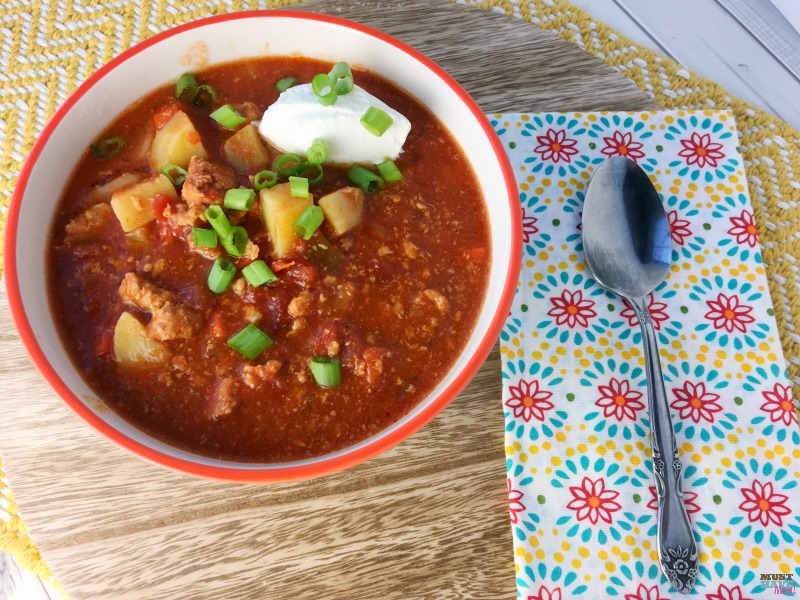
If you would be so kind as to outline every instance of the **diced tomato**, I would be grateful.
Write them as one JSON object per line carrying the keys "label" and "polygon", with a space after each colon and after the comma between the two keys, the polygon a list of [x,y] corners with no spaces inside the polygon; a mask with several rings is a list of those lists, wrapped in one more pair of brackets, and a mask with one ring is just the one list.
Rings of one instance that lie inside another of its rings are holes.
{"label": "diced tomato", "polygon": [[208,336],[216,338],[224,338],[228,337],[227,327],[224,319],[220,313],[214,313],[209,320],[208,327]]}
{"label": "diced tomato", "polygon": [[477,247],[466,250],[466,254],[469,260],[476,263],[484,260],[486,253],[486,248],[482,247]]}
{"label": "diced tomato", "polygon": [[200,142],[201,141],[201,137],[197,131],[193,130],[187,134],[187,140],[192,144],[196,144]]}
{"label": "diced tomato", "polygon": [[153,122],[156,129],[157,130],[164,126],[174,115],[176,113],[182,109],[178,102],[172,102],[160,108],[153,116]]}
{"label": "diced tomato", "polygon": [[282,259],[274,260],[270,266],[271,270],[275,273],[285,270],[294,265],[296,263],[293,261],[287,261]]}
{"label": "diced tomato", "polygon": [[164,211],[166,207],[170,202],[170,198],[168,195],[159,193],[154,196],[152,206],[153,211],[157,218],[163,219],[164,215]]}
{"label": "diced tomato", "polygon": [[113,332],[110,330],[105,330],[96,338],[93,348],[93,353],[97,356],[107,354],[111,351],[113,342]]}

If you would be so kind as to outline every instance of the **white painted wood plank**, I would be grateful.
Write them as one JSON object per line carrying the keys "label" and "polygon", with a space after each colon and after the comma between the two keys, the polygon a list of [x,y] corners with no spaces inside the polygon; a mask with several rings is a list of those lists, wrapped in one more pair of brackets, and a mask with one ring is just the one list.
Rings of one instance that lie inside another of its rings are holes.
{"label": "white painted wood plank", "polygon": [[571,0],[599,20],[606,23],[637,42],[672,58],[693,71],[716,82],[736,96],[775,115],[800,129],[800,104],[795,100],[800,97],[800,82],[755,36],[715,0],[580,0]]}
{"label": "white painted wood plank", "polygon": [[46,583],[42,581],[34,574],[20,568],[10,554],[0,551],[0,600],[63,600],[64,596]]}
{"label": "white painted wood plank", "polygon": [[796,77],[800,81],[800,35],[792,26],[770,0],[717,0],[732,16],[767,48],[773,56],[783,64]]}

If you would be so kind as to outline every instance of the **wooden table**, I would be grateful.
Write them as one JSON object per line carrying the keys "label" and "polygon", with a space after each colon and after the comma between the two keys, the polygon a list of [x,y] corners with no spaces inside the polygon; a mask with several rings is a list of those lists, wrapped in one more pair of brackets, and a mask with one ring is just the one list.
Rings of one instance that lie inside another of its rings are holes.
{"label": "wooden table", "polygon": [[[76,419],[35,373],[12,328],[4,292],[0,298],[0,375],[2,382],[0,449],[13,491],[30,531],[57,577],[74,598],[108,599],[145,598],[371,598],[515,598],[515,582],[505,477],[499,352],[496,348],[471,385],[439,417],[402,445],[356,468],[317,480],[282,485],[244,486],[196,480],[147,464],[108,443]],[[487,112],[655,108],[654,104],[630,82],[577,48],[546,32],[498,14],[443,2],[333,2],[325,0],[306,3],[302,8],[344,16],[384,29],[428,54],[458,79]]]}

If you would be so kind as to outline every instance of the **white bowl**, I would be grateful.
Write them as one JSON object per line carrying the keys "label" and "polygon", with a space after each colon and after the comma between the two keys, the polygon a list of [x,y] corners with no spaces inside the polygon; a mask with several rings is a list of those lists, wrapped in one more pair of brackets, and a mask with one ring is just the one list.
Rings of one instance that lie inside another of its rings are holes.
{"label": "white bowl", "polygon": [[[137,455],[171,469],[202,477],[245,482],[285,481],[322,475],[362,462],[395,445],[427,423],[461,391],[478,370],[497,339],[510,306],[519,273],[521,250],[520,210],[513,173],[502,147],[478,106],[458,84],[429,58],[390,36],[357,23],[318,14],[282,11],[259,11],[208,18],[166,31],[128,50],[89,78],[63,105],[45,127],[22,169],[9,212],[5,248],[7,289],[12,315],[24,344],[44,378],[75,413],[104,436]],[[172,447],[136,429],[104,406],[89,388],[64,349],[48,303],[45,263],[48,236],[43,235],[43,215],[52,215],[81,152],[131,103],[157,88],[171,82],[187,70],[186,56],[205,56],[209,65],[249,57],[292,54],[334,61],[344,61],[379,74],[408,91],[435,113],[463,148],[481,184],[490,220],[492,249],[490,277],[482,311],[466,347],[445,378],[414,410],[384,431],[356,445],[321,457],[281,464],[244,464],[202,457]]]}

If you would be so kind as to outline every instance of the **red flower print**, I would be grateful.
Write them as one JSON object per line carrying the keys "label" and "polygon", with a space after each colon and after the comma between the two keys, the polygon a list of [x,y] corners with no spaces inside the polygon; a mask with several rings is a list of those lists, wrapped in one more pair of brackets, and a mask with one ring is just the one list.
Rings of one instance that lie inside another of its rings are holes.
{"label": "red flower print", "polygon": [[[661,323],[666,321],[670,318],[664,310],[668,306],[664,303],[654,301],[654,297],[651,293],[648,298],[648,308],[655,330],[660,331],[661,327]],[[639,326],[639,322],[635,312],[628,302],[623,300],[625,307],[621,312],[620,316],[627,319],[628,323],[631,327]]]}
{"label": "red flower print", "polygon": [[[684,491],[683,496],[684,505],[688,514],[690,515],[701,511],[701,508],[696,502],[698,494],[694,492]],[[652,497],[646,508],[657,510],[657,498],[655,486],[650,486],[649,488]]]}
{"label": "red flower print", "polygon": [[539,230],[536,226],[537,220],[535,217],[527,215],[524,207],[522,210],[523,242],[527,244],[531,242],[531,237],[539,232]]}
{"label": "red flower print", "polygon": [[787,426],[797,422],[798,420],[789,386],[786,386],[776,383],[772,391],[762,391],[762,395],[766,402],[759,407],[764,411],[770,414],[770,418],[772,422],[782,421]]}
{"label": "red flower print", "polygon": [[602,385],[598,387],[601,397],[594,403],[603,409],[604,415],[607,418],[613,416],[620,422],[627,418],[635,421],[637,411],[641,410],[646,406],[638,399],[642,397],[642,393],[630,389],[630,385],[628,380],[618,380],[612,377],[608,385]]}
{"label": "red flower print", "polygon": [[742,245],[746,244],[752,248],[758,244],[758,233],[753,214],[749,211],[743,210],[740,216],[734,216],[730,218],[733,227],[727,231],[727,233],[736,236],[736,240],[738,244]]}
{"label": "red flower print", "polygon": [[669,600],[669,598],[662,597],[658,588],[658,585],[654,585],[653,587],[649,588],[643,584],[639,584],[635,594],[625,594],[625,600]]}
{"label": "red flower print", "polygon": [[633,137],[631,133],[623,133],[616,130],[611,137],[604,137],[603,139],[606,145],[601,151],[603,155],[610,156],[619,155],[628,157],[635,161],[645,156],[641,149],[644,145],[639,142],[633,141]]}
{"label": "red flower print", "polygon": [[748,513],[749,522],[759,521],[765,527],[771,522],[780,527],[783,525],[781,517],[792,513],[791,509],[785,505],[788,499],[786,495],[775,493],[771,482],[762,485],[758,480],[754,480],[751,488],[742,488],[741,491],[745,498],[744,502],[739,505],[740,509]]}
{"label": "red flower print", "polygon": [[559,587],[554,588],[551,592],[549,589],[544,586],[540,586],[538,593],[534,596],[528,596],[528,600],[562,600],[562,593]]}
{"label": "red flower print", "polygon": [[522,418],[525,422],[529,422],[533,416],[543,422],[545,418],[544,412],[554,408],[554,404],[548,400],[552,396],[552,392],[540,390],[538,380],[533,380],[529,382],[520,379],[518,386],[510,386],[511,398],[505,402],[505,405],[512,409],[515,418]]}
{"label": "red flower print", "polygon": [[508,488],[508,492],[510,515],[510,519],[513,524],[518,524],[518,514],[526,510],[525,506],[521,501],[524,495],[521,491],[512,489],[511,479],[507,478]]}
{"label": "red flower print", "polygon": [[679,218],[677,209],[667,212],[668,219],[668,223],[672,240],[679,246],[683,246],[686,238],[692,235],[691,231],[688,227],[689,221]]}
{"label": "red flower print", "polygon": [[584,327],[588,327],[588,319],[598,315],[592,308],[595,303],[590,300],[582,298],[582,293],[579,289],[573,293],[565,289],[560,297],[551,297],[549,301],[553,304],[554,308],[548,311],[547,315],[556,317],[556,323],[559,325],[567,324],[569,328],[574,328],[578,325]]}
{"label": "red flower print", "polygon": [[577,519],[580,521],[588,519],[592,524],[596,524],[600,518],[607,523],[612,523],[611,513],[621,510],[621,505],[613,500],[619,496],[619,492],[605,489],[605,483],[602,477],[595,482],[585,476],[581,486],[573,486],[569,488],[574,499],[567,504],[567,508],[577,511]]}
{"label": "red flower print", "polygon": [[725,157],[725,153],[721,152],[722,144],[718,143],[712,143],[709,134],[701,135],[695,132],[691,136],[688,140],[685,139],[679,140],[683,148],[678,154],[686,160],[687,165],[697,165],[700,169],[706,166],[717,167],[718,165],[717,161]]}
{"label": "red flower print", "polygon": [[751,600],[753,599],[743,597],[742,592],[739,586],[734,586],[730,588],[721,583],[715,593],[710,593],[706,595],[706,600]]}
{"label": "red flower print", "polygon": [[555,163],[562,161],[569,163],[571,162],[571,157],[579,152],[575,147],[577,140],[567,139],[565,130],[554,131],[553,129],[548,129],[545,136],[537,136],[537,142],[540,144],[533,151],[541,155],[542,160],[549,160]]}
{"label": "red flower print", "polygon": [[702,420],[712,423],[715,421],[714,413],[722,411],[722,406],[717,402],[721,396],[707,391],[703,382],[695,384],[687,381],[682,388],[673,388],[672,391],[676,399],[669,405],[674,409],[679,411],[680,418],[683,419],[691,418],[693,422],[698,423]]}
{"label": "red flower print", "polygon": [[715,329],[719,330],[724,329],[730,333],[735,329],[744,333],[746,332],[746,324],[755,322],[755,318],[749,314],[752,310],[752,307],[740,303],[738,296],[732,295],[729,297],[724,294],[720,293],[717,300],[710,300],[705,302],[711,310],[703,316],[706,318],[713,321]]}

